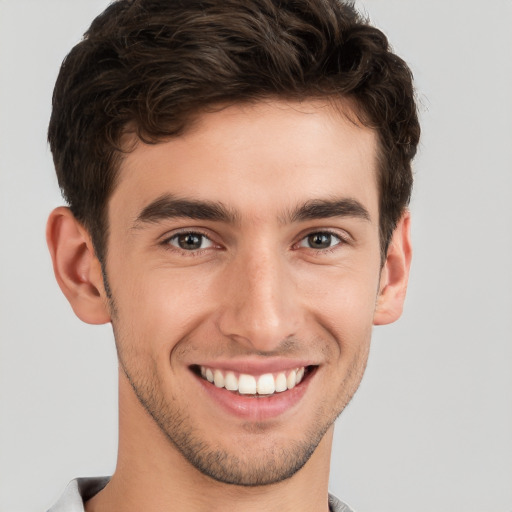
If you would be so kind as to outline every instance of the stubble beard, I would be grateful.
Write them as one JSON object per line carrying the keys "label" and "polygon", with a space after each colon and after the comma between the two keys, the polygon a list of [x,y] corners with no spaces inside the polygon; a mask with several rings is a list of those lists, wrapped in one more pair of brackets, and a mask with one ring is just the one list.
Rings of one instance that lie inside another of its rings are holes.
{"label": "stubble beard", "polygon": [[[311,412],[315,417],[300,441],[292,441],[288,439],[280,445],[275,444],[270,447],[264,442],[265,448],[255,448],[250,456],[243,456],[245,447],[235,446],[235,450],[229,451],[224,447],[218,448],[208,443],[185,409],[170,403],[160,390],[164,388],[159,383],[156,371],[143,371],[128,367],[116,341],[120,366],[140,403],[155,422],[169,441],[191,465],[203,474],[221,483],[240,486],[252,487],[276,484],[293,476],[307,463],[327,431],[349,402],[357,389],[366,365],[367,352],[355,361],[342,383],[338,394],[339,400],[333,405],[323,401],[316,410]],[[257,437],[266,435],[266,425],[256,423],[246,423],[247,434]],[[253,448],[258,444],[254,441]],[[242,455],[236,453],[236,448]],[[351,387],[344,387],[345,383]]]}
{"label": "stubble beard", "polygon": [[[127,370],[125,365],[121,362],[122,369],[140,403],[155,422],[166,437],[188,462],[203,474],[219,482],[232,485],[252,487],[275,484],[291,477],[304,466],[311,456],[332,423],[327,421],[322,425],[317,421],[301,442],[290,442],[285,446],[275,446],[259,449],[255,455],[249,459],[224,448],[216,448],[207,442],[186,411],[178,407],[171,408],[163,396],[158,393],[158,387],[153,380],[144,382]],[[246,426],[247,434],[263,440],[266,435],[266,428],[264,424],[253,423]],[[238,447],[242,453],[245,447]]]}
{"label": "stubble beard", "polygon": [[[369,344],[358,353],[340,385],[337,395],[338,399],[334,404],[330,404],[324,399],[316,410],[311,412],[315,419],[304,434],[301,441],[288,441],[286,446],[273,446],[264,450],[257,449],[257,459],[254,455],[248,460],[234,453],[208,445],[184,408],[172,407],[161,391],[164,387],[159,385],[155,362],[153,370],[147,367],[145,372],[129,367],[125,360],[120,335],[116,328],[119,318],[119,313],[104,271],[104,276],[119,364],[141,405],[151,417],[168,440],[194,468],[212,479],[225,484],[248,487],[273,485],[292,477],[307,463],[326,433],[348,404],[358,388],[365,370],[369,353]],[[246,429],[255,436],[260,435],[265,436],[265,425],[247,423]],[[131,361],[137,361],[136,357],[132,354]]]}

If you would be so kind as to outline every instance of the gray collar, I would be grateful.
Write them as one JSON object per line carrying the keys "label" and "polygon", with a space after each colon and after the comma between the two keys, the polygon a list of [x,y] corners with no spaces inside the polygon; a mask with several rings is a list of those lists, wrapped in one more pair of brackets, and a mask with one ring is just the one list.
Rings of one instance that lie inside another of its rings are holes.
{"label": "gray collar", "polygon": [[[96,477],[94,478],[78,478],[70,482],[60,498],[47,512],[84,512],[84,503],[104,488],[109,481],[111,477]],[[329,493],[329,507],[331,512],[354,512],[348,506],[340,501],[334,496]]]}

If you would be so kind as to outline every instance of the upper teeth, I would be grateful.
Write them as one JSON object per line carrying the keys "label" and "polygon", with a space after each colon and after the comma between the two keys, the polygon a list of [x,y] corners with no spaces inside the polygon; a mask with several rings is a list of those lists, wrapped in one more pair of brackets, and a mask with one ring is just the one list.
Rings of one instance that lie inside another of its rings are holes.
{"label": "upper teeth", "polygon": [[213,369],[201,366],[200,370],[202,377],[212,383],[217,387],[226,389],[230,391],[237,391],[241,394],[251,394],[270,395],[276,392],[282,392],[293,388],[300,383],[304,376],[305,368],[303,367],[276,373],[277,374],[267,373],[259,376],[255,376],[248,374],[236,374],[231,371],[224,372],[218,369]]}

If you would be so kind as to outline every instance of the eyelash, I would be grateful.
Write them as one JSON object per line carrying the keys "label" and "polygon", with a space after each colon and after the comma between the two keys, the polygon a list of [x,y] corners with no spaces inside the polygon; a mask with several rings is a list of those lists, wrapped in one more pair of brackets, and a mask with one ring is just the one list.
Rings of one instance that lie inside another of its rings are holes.
{"label": "eyelash", "polygon": [[340,233],[340,232],[327,229],[322,229],[318,230],[311,231],[302,236],[298,242],[293,247],[300,247],[299,243],[301,243],[309,237],[315,235],[328,235],[334,237],[340,241],[332,246],[322,249],[316,249],[312,247],[303,247],[308,249],[318,255],[324,255],[329,254],[341,248],[339,247],[350,243],[348,235]]}
{"label": "eyelash", "polygon": [[186,230],[173,234],[173,235],[162,240],[161,245],[167,250],[176,252],[190,257],[194,257],[202,255],[206,251],[208,251],[211,247],[204,248],[195,250],[190,250],[182,249],[178,247],[171,244],[171,241],[181,236],[193,235],[200,237],[209,241],[213,247],[219,247],[219,245],[215,243],[209,235],[196,229],[197,230]]}
{"label": "eyelash", "polygon": [[[164,239],[161,244],[167,250],[174,251],[186,256],[195,257],[200,256],[206,251],[212,248],[220,248],[220,246],[214,242],[209,235],[199,230],[184,230]],[[324,255],[329,254],[337,250],[342,246],[350,243],[349,237],[339,232],[327,229],[320,230],[316,230],[305,233],[293,246],[294,249],[298,249],[303,246],[299,245],[309,237],[316,235],[326,235],[334,237],[339,240],[339,242],[330,247],[317,249],[310,247],[303,247],[313,252],[318,255]],[[172,245],[171,241],[181,236],[186,236],[191,235],[198,236],[209,241],[211,246],[203,248],[188,250]]]}

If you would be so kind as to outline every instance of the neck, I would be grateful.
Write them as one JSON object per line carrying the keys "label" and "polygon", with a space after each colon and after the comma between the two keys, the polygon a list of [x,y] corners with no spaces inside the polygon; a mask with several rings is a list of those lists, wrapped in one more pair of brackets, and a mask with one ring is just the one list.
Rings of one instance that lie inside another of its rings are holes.
{"label": "neck", "polygon": [[86,503],[86,512],[95,512],[143,510],[147,512],[197,512],[207,510],[213,512],[229,510],[233,508],[247,512],[264,510],[270,512],[328,511],[328,480],[333,428],[329,429],[307,463],[291,477],[272,485],[250,487],[226,484],[215,480],[201,473],[182,456],[140,404],[125,379],[120,377],[119,451],[116,470],[109,483],[104,489]]}

